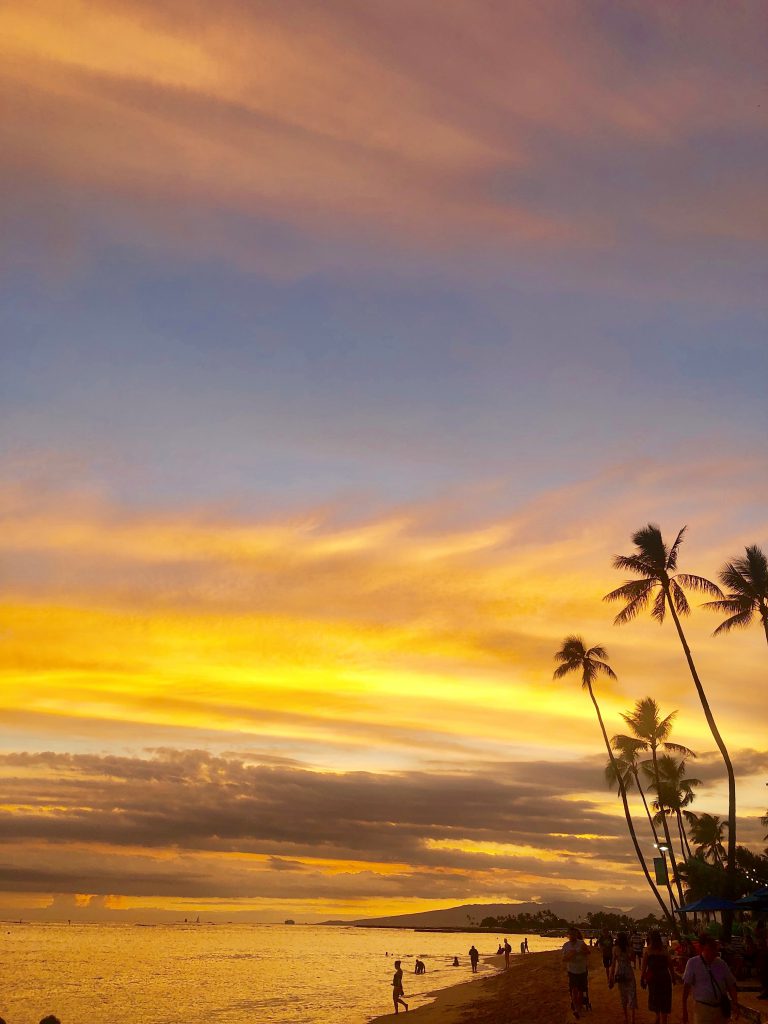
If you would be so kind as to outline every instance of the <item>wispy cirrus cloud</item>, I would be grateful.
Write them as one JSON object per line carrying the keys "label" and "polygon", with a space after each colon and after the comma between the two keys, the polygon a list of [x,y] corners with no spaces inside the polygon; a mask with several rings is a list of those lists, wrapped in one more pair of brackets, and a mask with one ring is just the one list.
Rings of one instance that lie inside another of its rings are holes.
{"label": "wispy cirrus cloud", "polygon": [[[190,15],[173,3],[88,6],[73,0],[65,5],[10,6],[4,11],[5,87],[9,95],[6,161],[45,188],[93,192],[141,215],[145,230],[164,235],[164,242],[262,263],[271,245],[276,268],[289,248],[299,267],[306,260],[278,224],[311,236],[321,231],[350,239],[404,240],[418,248],[551,248],[613,250],[617,236],[639,224],[670,242],[702,236],[755,238],[759,191],[748,165],[764,118],[755,93],[759,32],[718,10],[668,13],[647,5],[608,14],[601,5],[574,10],[558,2],[539,5],[397,4],[361,8],[347,4],[244,7],[228,3]],[[720,161],[717,204],[729,217],[713,217],[704,179],[692,188],[703,153]],[[219,217],[227,209],[253,220],[245,232],[232,231]],[[128,236],[131,217],[116,215],[111,228]],[[685,64],[680,66],[680,43],[685,38]],[[756,10],[741,16],[759,22]]]}

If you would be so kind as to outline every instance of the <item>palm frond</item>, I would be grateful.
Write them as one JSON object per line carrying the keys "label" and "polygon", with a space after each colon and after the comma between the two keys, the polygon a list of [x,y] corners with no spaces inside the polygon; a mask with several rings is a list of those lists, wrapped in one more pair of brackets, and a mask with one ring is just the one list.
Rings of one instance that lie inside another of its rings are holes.
{"label": "palm frond", "polygon": [[565,638],[559,651],[555,652],[554,659],[563,662],[577,660],[586,654],[586,649],[583,640],[579,635],[571,634]]}
{"label": "palm frond", "polygon": [[664,620],[666,612],[666,595],[664,590],[660,589],[654,601],[653,607],[651,611],[651,616],[661,624]]}
{"label": "palm frond", "polygon": [[553,674],[553,679],[557,680],[562,678],[569,673],[578,669],[578,665],[569,662],[556,668]]}
{"label": "palm frond", "polygon": [[659,571],[664,571],[668,555],[659,526],[649,522],[646,526],[635,532],[632,536],[632,540],[638,550],[640,556],[647,564],[652,565]]}
{"label": "palm frond", "polygon": [[687,758],[688,757],[695,759],[697,756],[694,751],[681,744],[666,741],[661,744],[666,751],[677,753]]}
{"label": "palm frond", "polygon": [[754,606],[750,598],[746,597],[730,597],[714,601],[703,603],[701,607],[715,611],[719,613],[740,614],[746,612],[752,613]]}
{"label": "palm frond", "polygon": [[606,648],[600,645],[591,647],[586,653],[586,656],[592,659],[606,660],[609,656]]}
{"label": "palm frond", "polygon": [[670,549],[666,563],[666,568],[668,571],[675,572],[680,546],[688,526],[683,526],[678,533],[675,541]]}
{"label": "palm frond", "polygon": [[648,578],[656,578],[655,566],[640,555],[633,555],[625,556],[619,555],[614,557],[613,563],[613,567],[618,570],[634,572],[638,575]]}
{"label": "palm frond", "polygon": [[600,661],[593,661],[592,663],[594,666],[595,674],[601,673],[608,676],[609,678],[616,679],[617,677],[614,671],[607,663]]}
{"label": "palm frond", "polygon": [[647,605],[650,597],[650,587],[646,593],[632,600],[614,617],[614,625],[622,625],[634,620]]}
{"label": "palm frond", "polygon": [[721,623],[713,633],[713,637],[729,632],[735,628],[744,628],[750,625],[754,616],[751,608],[749,611],[742,612],[727,619]]}
{"label": "palm frond", "polygon": [[722,591],[716,584],[705,578],[694,574],[680,573],[674,578],[684,587],[698,593],[703,593],[720,598],[724,596]]}
{"label": "palm frond", "polygon": [[674,603],[675,609],[680,615],[690,615],[690,606],[682,588],[678,584],[674,578],[670,582],[670,592]]}
{"label": "palm frond", "polygon": [[627,581],[621,586],[610,592],[603,597],[604,601],[609,602],[622,600],[633,601],[644,599],[648,600],[653,589],[657,585],[655,580],[642,579],[635,581]]}
{"label": "palm frond", "polygon": [[736,597],[744,597],[752,601],[768,599],[768,559],[763,551],[756,545],[752,545],[745,548],[745,558],[740,558],[726,564],[719,574],[721,581],[726,588],[734,593],[729,596]]}

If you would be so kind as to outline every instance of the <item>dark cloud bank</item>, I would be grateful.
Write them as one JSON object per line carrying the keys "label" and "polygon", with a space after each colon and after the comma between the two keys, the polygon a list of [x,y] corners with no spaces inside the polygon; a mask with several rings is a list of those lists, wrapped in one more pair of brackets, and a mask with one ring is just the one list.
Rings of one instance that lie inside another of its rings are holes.
{"label": "dark cloud bank", "polygon": [[[111,894],[201,898],[320,898],[417,896],[446,899],[510,891],[517,878],[529,879],[520,896],[530,896],[534,877],[540,879],[539,891],[602,880],[608,884],[632,887],[634,867],[622,820],[600,810],[601,761],[596,758],[574,763],[539,762],[478,765],[464,772],[322,773],[290,765],[257,763],[242,756],[219,757],[202,751],[160,750],[148,758],[53,753],[7,754],[0,758],[9,810],[0,814],[0,889],[7,891]],[[752,770],[764,768],[767,755],[747,750],[744,763]],[[744,822],[743,839],[758,841],[758,823]],[[506,850],[457,845],[509,844]],[[330,873],[327,861],[352,862]]]}

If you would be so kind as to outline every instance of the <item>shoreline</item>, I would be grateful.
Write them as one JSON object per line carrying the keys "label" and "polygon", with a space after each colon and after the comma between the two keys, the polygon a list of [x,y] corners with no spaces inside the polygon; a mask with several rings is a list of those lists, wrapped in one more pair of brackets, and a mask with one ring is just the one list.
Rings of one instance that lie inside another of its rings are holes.
{"label": "shoreline", "polygon": [[[512,962],[510,969],[472,981],[465,981],[430,994],[433,998],[431,1002],[408,1012],[407,1019],[415,1024],[561,1024],[575,1020],[571,1012],[564,967],[561,952],[557,950],[531,953]],[[590,964],[589,993],[592,1009],[581,1017],[591,1024],[613,1024],[622,1018],[618,989],[609,990],[601,959],[596,955]],[[765,1008],[757,999],[757,987],[741,983],[739,997],[743,1021],[759,1024],[766,1021]],[[652,1016],[648,1010],[648,995],[638,984],[638,1023],[649,1020]],[[680,1020],[683,985],[678,983],[673,988],[672,1020]],[[400,1014],[389,1013],[368,1019],[371,1024],[390,1024],[403,1021]]]}
{"label": "shoreline", "polygon": [[[508,971],[503,969],[503,956],[497,955],[486,958],[486,962],[494,963],[500,968],[497,973],[459,982],[450,986],[428,993],[431,1002],[408,1011],[407,1019],[418,1024],[462,1024],[468,1020],[467,1013],[474,1010],[471,1020],[488,1024],[505,1024],[509,1021],[525,1021],[525,1017],[509,1016],[510,1010],[529,987],[553,989],[548,980],[541,977],[542,970],[548,975],[556,971],[559,979],[563,972],[560,951],[555,951],[532,952],[523,957],[518,956],[512,960]],[[402,1019],[403,1010],[398,1014],[391,1012],[368,1019],[369,1024],[381,1024]],[[562,984],[558,991],[562,998],[556,996],[557,1016],[550,1018],[561,1024],[566,1003],[564,990]],[[540,1016],[537,1008],[536,1020],[543,1023],[550,1019]],[[537,990],[536,1006],[540,1008],[542,1003]],[[522,1003],[529,1007],[530,1001],[523,996]]]}

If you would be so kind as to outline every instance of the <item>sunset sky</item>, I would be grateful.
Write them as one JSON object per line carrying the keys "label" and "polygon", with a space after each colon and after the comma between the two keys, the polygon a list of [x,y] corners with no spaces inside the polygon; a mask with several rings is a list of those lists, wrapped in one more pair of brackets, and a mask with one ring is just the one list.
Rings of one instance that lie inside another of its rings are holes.
{"label": "sunset sky", "polygon": [[[524,0],[220,0],[14,0],[0,9],[2,267],[0,705],[0,916],[114,918],[206,913],[232,920],[324,919],[566,895],[621,906],[647,902],[616,799],[602,783],[605,754],[591,704],[576,679],[552,682],[553,654],[568,632],[607,646],[619,681],[598,686],[609,733],[623,726],[618,714],[649,693],[678,715],[674,738],[700,753],[689,772],[704,780],[694,809],[726,815],[725,778],[670,623],[615,627],[602,596],[624,580],[610,565],[638,527],[657,521],[670,540],[688,523],[680,567],[709,577],[750,543],[768,546],[766,278],[767,10],[763,3]],[[713,639],[718,620],[694,599],[688,637],[738,773],[740,840],[762,850],[768,774],[765,638],[759,628]]]}

